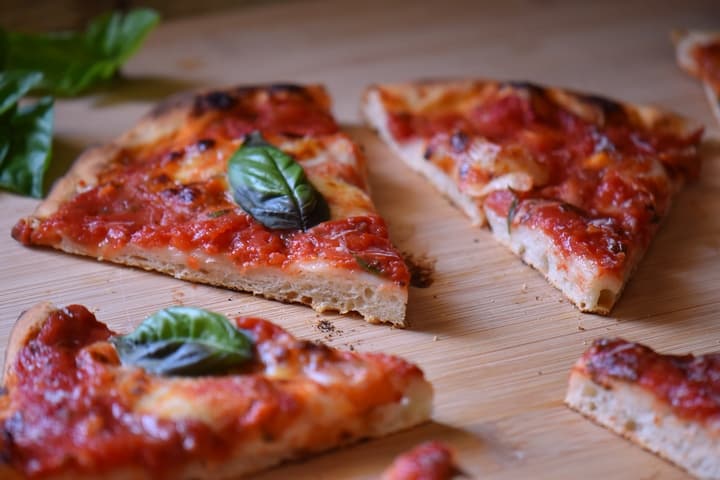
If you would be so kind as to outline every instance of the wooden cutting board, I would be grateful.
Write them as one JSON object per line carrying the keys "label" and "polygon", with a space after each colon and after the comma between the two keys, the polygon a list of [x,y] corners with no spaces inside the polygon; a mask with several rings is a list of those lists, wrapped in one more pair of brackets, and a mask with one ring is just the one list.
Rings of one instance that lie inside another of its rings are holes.
{"label": "wooden cutting board", "polygon": [[[720,28],[716,2],[602,2],[514,1],[491,5],[451,0],[436,2],[329,1],[278,3],[163,24],[127,66],[123,79],[87,97],[58,101],[56,119],[56,170],[62,170],[84,146],[109,140],[131,126],[153,103],[178,90],[203,86],[270,81],[325,82],[334,96],[336,113],[352,136],[367,149],[374,200],[390,225],[392,238],[401,250],[436,260],[433,286],[411,290],[408,313],[412,328],[403,330],[365,324],[357,316],[319,315],[304,306],[286,305],[235,292],[182,282],[169,277],[44,250],[23,248],[9,237],[14,221],[33,210],[37,201],[0,192],[0,266],[0,354],[17,314],[40,300],[86,304],[117,331],[128,331],[150,313],[173,304],[202,306],[231,315],[261,315],[279,323],[298,336],[361,351],[383,351],[401,355],[421,365],[436,388],[433,422],[413,430],[274,469],[259,479],[374,478],[398,453],[423,440],[442,439],[457,449],[461,465],[476,478],[684,478],[683,472],[567,410],[562,403],[569,368],[593,338],[610,335],[641,341],[668,353],[720,351],[720,137],[699,85],[676,68],[668,32],[674,27]],[[487,230],[471,228],[463,216],[419,177],[409,171],[359,122],[358,105],[361,90],[371,82],[441,76],[479,76],[529,80],[587,90],[634,102],[656,103],[707,124],[702,179],[683,193],[611,317],[580,314],[543,278],[493,241]],[[320,319],[333,321],[335,332],[321,332],[316,325]]]}

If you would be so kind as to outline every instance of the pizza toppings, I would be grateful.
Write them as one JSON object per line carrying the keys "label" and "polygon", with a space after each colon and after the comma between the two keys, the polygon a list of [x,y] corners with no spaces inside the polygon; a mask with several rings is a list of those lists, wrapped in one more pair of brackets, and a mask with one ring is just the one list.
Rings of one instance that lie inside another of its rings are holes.
{"label": "pizza toppings", "polygon": [[247,333],[234,327],[224,315],[201,309],[190,307],[170,307],[151,315],[133,332],[127,335],[114,337],[110,340],[117,350],[123,364],[139,366],[149,372],[160,375],[202,375],[222,373],[247,363],[252,357],[252,342]]}
{"label": "pizza toppings", "polygon": [[700,160],[697,150],[703,131],[673,113],[525,82],[504,82],[481,80],[459,80],[373,86],[367,92],[364,111],[371,123],[412,168],[422,173],[466,212],[476,224],[489,223],[496,238],[542,272],[582,310],[608,314],[631,273],[647,249],[663,218],[668,214],[672,199],[684,183],[698,177]]}
{"label": "pizza toppings", "polygon": [[328,220],[330,215],[326,201],[308,180],[301,166],[289,155],[267,143],[258,132],[253,132],[243,143],[228,162],[228,180],[233,190],[234,199],[256,220],[271,229],[300,229],[305,231],[321,222]]}
{"label": "pizza toppings", "polygon": [[65,251],[170,274],[175,277],[259,294],[275,299],[308,304],[320,311],[360,312],[368,321],[404,324],[409,274],[398,251],[392,246],[385,223],[376,212],[370,196],[364,155],[348,136],[340,132],[330,112],[330,99],[321,86],[272,85],[263,87],[241,87],[182,96],[167,101],[114,143],[85,152],[34,215],[18,221],[12,236],[26,245],[50,246]]}
{"label": "pizza toppings", "polygon": [[[198,309],[174,308],[158,312],[131,334],[119,338],[84,307],[75,304],[58,310],[46,307],[41,319],[31,308],[25,327],[14,331],[4,380],[6,388],[0,395],[0,474],[7,472],[28,476],[67,475],[99,476],[118,471],[130,471],[132,478],[232,478],[287,459],[408,427],[428,418],[432,393],[419,368],[399,358],[386,355],[338,351],[321,344],[296,339],[280,327],[258,318],[236,318],[232,326],[223,318]],[[214,375],[198,375],[193,367],[190,376],[160,375],[151,372],[157,364],[127,365],[122,350],[129,344],[148,345],[161,339],[168,339],[170,351],[182,352],[181,340],[224,348],[235,342],[233,354],[243,356],[240,366],[225,370],[225,359],[202,360],[222,365],[224,373],[213,370]]]}
{"label": "pizza toppings", "polygon": [[696,45],[691,54],[695,61],[698,71],[698,75],[704,80],[711,84],[716,91],[720,93],[720,38],[718,38],[707,42]]}
{"label": "pizza toppings", "polygon": [[464,476],[455,464],[452,451],[443,443],[436,441],[430,441],[421,444],[397,457],[383,474],[380,480],[450,480],[459,476]]}
{"label": "pizza toppings", "polygon": [[643,345],[619,339],[601,339],[595,341],[581,359],[582,370],[596,383],[607,386],[611,380],[625,381],[640,386],[654,395],[680,417],[686,419],[703,421],[711,418],[720,419],[720,354],[711,354],[699,356],[687,355],[662,355]]}

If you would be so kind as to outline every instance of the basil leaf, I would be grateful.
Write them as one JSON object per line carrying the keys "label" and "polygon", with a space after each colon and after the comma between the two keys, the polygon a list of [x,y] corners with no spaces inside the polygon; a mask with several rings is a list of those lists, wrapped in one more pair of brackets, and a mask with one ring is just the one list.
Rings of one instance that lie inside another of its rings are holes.
{"label": "basil leaf", "polygon": [[0,116],[0,187],[15,192],[39,198],[43,196],[43,186],[44,176],[50,162],[52,146],[53,108],[53,98],[45,97],[35,103],[18,108],[16,104]]}
{"label": "basil leaf", "polygon": [[14,32],[5,32],[4,40],[0,46],[3,50],[0,54],[3,70],[25,70],[43,72],[43,77],[37,88],[59,95],[75,95],[98,82],[112,77],[118,69],[140,46],[147,35],[159,21],[159,15],[151,9],[137,9],[126,13],[114,12],[102,15],[91,22],[85,32],[64,32],[40,34],[33,34]]}
{"label": "basil leaf", "polygon": [[374,263],[369,262],[363,258],[353,253],[353,256],[360,267],[369,273],[377,275],[382,276],[383,274],[382,270]]}
{"label": "basil leaf", "polygon": [[133,332],[127,335],[114,337],[110,340],[116,348],[123,364],[136,365],[154,374],[163,375],[185,375],[190,376],[223,373],[229,369],[243,364],[252,359],[253,353],[253,343],[248,334],[234,327],[224,315],[193,307],[170,307],[151,315]]}
{"label": "basil leaf", "polygon": [[509,235],[511,231],[512,222],[515,216],[519,203],[518,195],[516,193],[511,187],[509,190],[513,195],[513,199],[509,208],[506,220],[507,224],[507,231]]}
{"label": "basil leaf", "polygon": [[0,72],[0,115],[16,105],[19,101],[27,92],[41,81],[43,75],[39,72],[11,71]]}
{"label": "basil leaf", "polygon": [[302,167],[290,156],[266,142],[259,133],[256,132],[249,136],[240,148],[231,157],[228,164],[228,179],[233,191],[234,200],[248,213],[265,226],[272,229],[299,229],[306,230],[330,218],[329,208],[325,200],[308,180]]}

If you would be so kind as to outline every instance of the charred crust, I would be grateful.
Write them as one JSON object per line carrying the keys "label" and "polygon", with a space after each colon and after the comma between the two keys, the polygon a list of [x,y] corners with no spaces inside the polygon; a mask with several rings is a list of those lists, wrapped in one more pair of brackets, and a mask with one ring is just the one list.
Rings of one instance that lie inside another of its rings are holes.
{"label": "charred crust", "polygon": [[236,104],[237,100],[235,96],[225,91],[212,91],[207,93],[199,95],[195,98],[192,112],[194,116],[198,116],[210,111],[217,110],[229,110]]}
{"label": "charred crust", "polygon": [[271,93],[277,93],[284,92],[304,95],[308,92],[303,86],[295,84],[287,83],[276,83],[268,86],[268,91]]}
{"label": "charred crust", "polygon": [[624,111],[622,104],[602,96],[587,94],[577,94],[578,98],[584,102],[598,108],[606,115],[621,113]]}
{"label": "charred crust", "polygon": [[505,81],[500,84],[500,87],[507,87],[520,90],[526,90],[532,94],[541,95],[545,95],[546,88],[537,84],[527,81]]}
{"label": "charred crust", "polygon": [[211,149],[216,145],[216,141],[213,139],[202,139],[197,142],[197,147],[200,152],[205,151]]}
{"label": "charred crust", "polygon": [[466,150],[469,142],[469,138],[467,134],[462,131],[456,131],[450,138],[451,147],[456,153],[460,153]]}
{"label": "charred crust", "polygon": [[14,438],[12,432],[7,429],[4,424],[0,430],[0,464],[9,464],[12,459],[11,448],[14,442]]}

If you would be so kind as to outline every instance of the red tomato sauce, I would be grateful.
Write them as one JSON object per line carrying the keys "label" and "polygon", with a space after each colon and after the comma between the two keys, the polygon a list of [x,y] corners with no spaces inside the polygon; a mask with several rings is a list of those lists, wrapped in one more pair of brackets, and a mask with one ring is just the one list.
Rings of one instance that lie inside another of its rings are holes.
{"label": "red tomato sauce", "polygon": [[[590,258],[606,269],[623,271],[630,250],[646,248],[661,218],[666,214],[674,186],[653,170],[659,161],[671,180],[696,178],[699,171],[699,159],[696,148],[703,130],[681,136],[663,125],[651,130],[644,127],[622,105],[600,98],[586,96],[584,101],[602,111],[602,121],[592,121],[581,117],[559,103],[540,87],[515,88],[511,92],[499,86],[496,91],[465,111],[411,114],[404,108],[389,107],[388,128],[400,142],[420,138],[431,148],[437,143],[450,140],[450,149],[461,154],[474,138],[489,141],[498,146],[528,153],[548,174],[547,181],[528,192],[493,191],[484,200],[483,204],[501,216],[508,216],[514,198],[518,206],[533,200],[523,210],[525,215],[512,216],[510,227],[521,225],[544,231],[566,255]],[[445,171],[453,170],[448,157],[431,158]],[[458,183],[467,182],[466,168],[458,168]]]}
{"label": "red tomato sauce", "polygon": [[720,354],[711,354],[699,356],[687,355],[661,355],[646,346],[618,339],[601,339],[595,341],[591,348],[584,354],[585,370],[596,383],[604,384],[611,379],[617,379],[637,384],[653,394],[671,409],[678,416],[685,419],[701,421],[720,416]]}
{"label": "red tomato sauce", "polygon": [[[74,305],[52,313],[39,332],[21,351],[15,364],[16,384],[7,386],[12,389],[11,402],[21,408],[0,424],[9,441],[5,445],[13,466],[30,477],[46,475],[68,468],[93,472],[108,471],[116,465],[134,465],[160,472],[173,462],[194,454],[204,454],[214,458],[228,450],[223,441],[207,427],[196,422],[173,422],[149,416],[132,414],[127,394],[118,388],[111,369],[105,368],[105,364],[113,366],[119,362],[113,348],[106,355],[97,352],[92,360],[83,358],[90,352],[82,350],[93,343],[107,340],[113,333],[82,306]],[[138,382],[135,388],[140,389],[143,383]],[[145,375],[138,369],[138,376]]]}
{"label": "red tomato sauce", "polygon": [[720,92],[720,41],[715,41],[703,45],[699,45],[693,49],[692,54],[697,62],[700,76],[714,87],[715,91]]}
{"label": "red tomato sauce", "polygon": [[[64,238],[82,246],[89,254],[110,259],[127,246],[162,249],[173,248],[188,255],[186,262],[190,268],[202,267],[192,253],[227,257],[240,269],[267,266],[285,267],[297,261],[320,260],[350,270],[369,271],[405,286],[409,281],[409,274],[402,259],[389,242],[386,224],[379,216],[373,215],[328,221],[306,231],[269,230],[246,213],[233,201],[224,173],[230,141],[259,128],[266,135],[329,135],[337,133],[338,129],[330,114],[301,93],[284,91],[271,97],[271,101],[261,101],[257,95],[228,96],[224,94],[210,94],[195,102],[200,119],[187,123],[186,128],[152,146],[120,151],[112,164],[99,174],[98,185],[63,203],[59,210],[32,228],[22,219],[13,229],[13,237],[25,244],[55,246]],[[203,164],[222,172],[192,183],[183,183],[173,180],[182,169],[186,155],[204,155]],[[364,182],[349,166],[319,166],[310,168],[329,169],[350,183],[364,188]]]}

